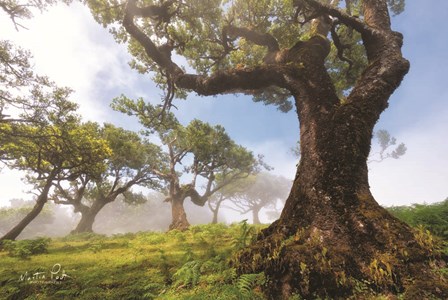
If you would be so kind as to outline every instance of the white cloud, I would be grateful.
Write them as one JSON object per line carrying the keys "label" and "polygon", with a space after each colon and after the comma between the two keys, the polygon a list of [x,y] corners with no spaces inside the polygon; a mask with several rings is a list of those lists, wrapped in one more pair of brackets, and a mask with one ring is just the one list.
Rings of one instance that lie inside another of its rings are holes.
{"label": "white cloud", "polygon": [[34,18],[26,22],[27,30],[15,31],[11,24],[6,24],[0,32],[4,37],[15,41],[22,47],[31,51],[36,72],[47,76],[61,86],[68,86],[76,91],[72,98],[80,104],[80,114],[86,119],[102,121],[107,120],[106,112],[109,108],[101,103],[107,91],[116,88],[122,89],[133,86],[137,77],[136,72],[132,72],[127,64],[128,56],[123,46],[119,46],[105,29],[95,22],[86,7],[75,2],[72,6],[58,5],[41,14],[36,14]]}
{"label": "white cloud", "polygon": [[397,138],[405,143],[408,149],[407,153],[403,157],[398,160],[389,160],[379,164],[371,164],[370,180],[373,193],[379,203],[387,206],[394,205],[408,205],[414,203],[431,203],[441,201],[448,197],[448,161],[447,157],[448,149],[448,144],[445,138],[448,131],[448,121],[446,117],[448,110],[445,109],[436,114],[429,116],[423,121],[419,122],[417,126],[402,132]]}

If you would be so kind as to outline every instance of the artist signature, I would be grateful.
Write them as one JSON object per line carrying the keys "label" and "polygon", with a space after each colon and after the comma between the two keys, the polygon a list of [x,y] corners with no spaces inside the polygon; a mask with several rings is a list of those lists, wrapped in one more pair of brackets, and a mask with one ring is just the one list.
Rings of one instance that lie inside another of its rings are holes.
{"label": "artist signature", "polygon": [[65,273],[65,271],[59,263],[55,263],[49,272],[41,272],[29,273],[27,271],[19,277],[19,282],[36,283],[59,283],[68,279],[72,277]]}

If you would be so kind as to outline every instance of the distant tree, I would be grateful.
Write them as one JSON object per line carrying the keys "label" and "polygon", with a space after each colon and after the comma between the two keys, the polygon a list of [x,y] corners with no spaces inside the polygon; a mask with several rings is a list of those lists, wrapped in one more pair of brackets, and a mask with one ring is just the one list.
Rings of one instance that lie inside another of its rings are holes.
{"label": "distant tree", "polygon": [[374,138],[376,138],[380,147],[379,151],[373,153],[371,152],[368,159],[368,163],[375,162],[381,162],[389,158],[398,159],[406,153],[407,149],[404,143],[397,144],[396,137],[391,137],[390,133],[386,130],[379,130],[374,134]]}
{"label": "distant tree", "polygon": [[291,181],[283,177],[274,175],[267,173],[260,173],[246,180],[247,184],[246,188],[234,194],[230,199],[232,206],[226,206],[243,214],[250,212],[252,212],[253,220],[253,224],[260,224],[259,213],[262,208],[275,208],[277,201],[284,200],[287,196],[291,185]]}
{"label": "distant tree", "polygon": [[[243,190],[247,189],[247,185],[250,181],[247,179],[251,177],[247,177],[235,181],[219,190],[208,199],[207,203],[209,208],[213,214],[212,224],[218,223],[218,219],[219,213],[223,203],[229,200],[237,194],[242,192]],[[217,182],[224,179],[216,178]]]}
{"label": "distant tree", "polygon": [[[98,176],[94,177],[89,174],[83,174],[70,183],[70,187],[66,187],[59,181],[54,183],[56,190],[52,198],[56,204],[72,205],[75,212],[81,213],[81,219],[77,226],[71,233],[92,232],[96,215],[102,210],[104,206],[116,200],[121,195],[126,203],[137,204],[145,202],[145,197],[137,193],[132,193],[131,188],[138,185],[143,187],[152,188],[160,187],[156,173],[163,171],[165,158],[159,146],[143,140],[135,133],[106,123],[103,128],[98,129],[100,135],[108,144],[111,150],[111,155],[105,158],[106,169]],[[92,126],[98,127],[94,123]]]}
{"label": "distant tree", "polygon": [[27,181],[34,184],[34,190],[37,196],[35,206],[20,222],[4,235],[0,240],[10,239],[14,240],[22,231],[41,211],[48,199],[49,194],[55,182],[74,180],[85,173],[95,177],[104,170],[104,158],[108,156],[110,151],[105,140],[98,137],[88,124],[82,124],[79,118],[75,113],[77,105],[67,100],[70,90],[57,88],[49,93],[42,93],[34,96],[51,100],[52,105],[41,111],[35,116],[36,122],[31,124],[19,122],[9,122],[3,126],[3,130],[0,134],[0,158],[9,168],[28,172]]}
{"label": "distant tree", "polygon": [[130,202],[121,194],[117,200],[107,205],[100,211],[95,219],[95,232],[109,234],[144,231],[156,231],[167,230],[169,225],[171,212],[169,208],[163,201],[166,197],[159,192],[151,191],[146,196],[138,194],[142,201]]}
{"label": "distant tree", "polygon": [[[164,112],[162,108],[146,103],[141,99],[133,101],[123,96],[114,100],[113,107],[118,110],[131,115],[136,115],[149,134],[156,132],[160,140],[165,147],[168,158],[166,169],[161,169],[156,175],[167,184],[167,197],[165,201],[171,203],[172,211],[172,222],[169,229],[186,230],[189,226],[184,207],[185,199],[190,198],[193,203],[202,207],[212,195],[234,181],[245,177],[258,170],[259,163],[252,153],[232,140],[221,126],[212,126],[198,120],[193,120],[186,126],[181,125],[172,113],[166,113],[160,123],[158,117]],[[198,180],[203,180],[205,191],[201,194],[197,191]],[[215,181],[219,177],[226,180]],[[185,182],[181,184],[181,178]],[[178,169],[182,166],[182,170]]]}

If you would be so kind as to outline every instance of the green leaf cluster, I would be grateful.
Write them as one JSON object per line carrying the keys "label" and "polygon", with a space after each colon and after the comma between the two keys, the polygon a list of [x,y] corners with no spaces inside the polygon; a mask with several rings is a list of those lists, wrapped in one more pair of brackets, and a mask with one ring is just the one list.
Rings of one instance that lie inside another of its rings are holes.
{"label": "green leaf cluster", "polygon": [[[246,29],[259,34],[269,34],[276,39],[281,49],[289,49],[302,40],[307,40],[313,33],[311,21],[313,12],[303,1],[287,0],[198,0],[168,1],[147,0],[137,2],[138,7],[145,7],[167,5],[166,16],[138,18],[137,26],[159,48],[169,43],[174,50],[172,54],[176,63],[180,62],[185,70],[193,70],[198,74],[211,74],[226,70],[257,66],[263,64],[263,59],[267,53],[265,48],[252,42],[247,39],[226,34],[225,29],[229,25]],[[336,25],[335,30],[339,39],[327,35],[332,44],[331,53],[326,62],[326,66],[340,97],[343,98],[353,87],[358,77],[366,65],[366,55],[361,40],[360,34],[344,25]],[[124,5],[121,1],[88,0],[87,3],[97,21],[111,30],[118,42],[127,43],[129,52],[132,56],[131,66],[142,73],[153,73],[155,82],[162,88],[166,88],[166,73],[147,56],[144,48],[136,40],[129,38],[121,23],[124,12]],[[266,90],[254,91],[254,100],[278,106],[281,111],[289,111],[292,107],[288,94],[279,89],[266,88]],[[339,8],[354,17],[362,18],[362,0],[336,1]],[[405,0],[387,0],[390,10],[396,15],[404,10]],[[176,90],[176,95],[181,98],[185,98],[185,91]],[[337,40],[341,40],[339,49],[344,49],[343,53],[338,53]],[[331,5],[329,0],[320,0],[323,4]]]}
{"label": "green leaf cluster", "polygon": [[[162,108],[146,102],[141,98],[135,101],[123,96],[114,99],[112,105],[114,109],[132,116],[136,116],[145,129],[143,133],[149,136],[156,134],[161,142],[165,147],[165,152],[171,166],[177,167],[176,174],[172,174],[172,170],[165,166],[159,169],[166,182],[175,176],[179,177],[183,174],[191,174],[195,177],[201,176],[216,184],[226,185],[231,181],[245,176],[258,170],[259,163],[252,153],[244,147],[236,144],[229,136],[221,125],[214,126],[196,119],[191,121],[187,126],[183,126],[171,112],[163,112]],[[184,168],[179,169],[180,165]]]}
{"label": "green leaf cluster", "polygon": [[57,88],[50,93],[39,93],[35,96],[46,100],[50,105],[45,110],[37,111],[34,123],[11,122],[2,126],[4,130],[0,136],[0,157],[9,167],[30,172],[35,179],[43,179],[52,174],[60,179],[73,179],[82,174],[88,173],[92,176],[98,176],[105,170],[104,159],[112,154],[106,140],[101,138],[95,125],[91,123],[81,123],[80,119],[75,113],[78,105],[66,99],[70,95],[70,90]]}

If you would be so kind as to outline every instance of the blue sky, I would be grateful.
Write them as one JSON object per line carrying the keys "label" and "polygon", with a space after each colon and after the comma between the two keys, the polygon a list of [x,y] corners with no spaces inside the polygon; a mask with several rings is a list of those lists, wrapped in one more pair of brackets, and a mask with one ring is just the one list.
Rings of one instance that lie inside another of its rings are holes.
{"label": "blue sky", "polygon": [[[370,180],[372,191],[379,203],[386,206],[441,201],[448,197],[448,143],[446,139],[448,130],[448,82],[446,72],[448,65],[448,27],[445,22],[448,17],[448,1],[440,0],[415,1],[408,1],[406,11],[392,20],[394,28],[405,35],[403,53],[411,62],[411,70],[390,101],[390,106],[377,125],[377,129],[386,129],[409,148],[407,154],[399,160],[391,160],[370,166]],[[133,119],[112,111],[109,107],[110,99],[123,93],[132,98],[143,97],[150,101],[158,101],[161,95],[148,76],[139,75],[128,67],[129,57],[124,47],[116,44],[107,31],[93,21],[88,11],[80,4],[69,6],[57,6],[25,23],[30,30],[15,31],[8,20],[0,15],[0,33],[3,38],[11,39],[33,52],[36,71],[47,75],[61,85],[72,87],[76,92],[72,98],[80,103],[80,112],[85,119],[111,123],[131,129],[137,129],[138,125]],[[283,114],[274,107],[252,102],[250,97],[229,95],[203,98],[191,94],[187,101],[176,101],[179,110],[174,112],[182,122],[186,123],[195,118],[224,126],[232,138],[257,153],[264,154],[266,162],[275,167],[274,173],[290,178],[294,176],[296,160],[288,151],[298,139],[298,122],[294,112]],[[27,188],[21,183],[19,174],[5,170],[0,175],[1,192],[0,205],[6,205],[12,197],[28,197],[22,194]]]}

